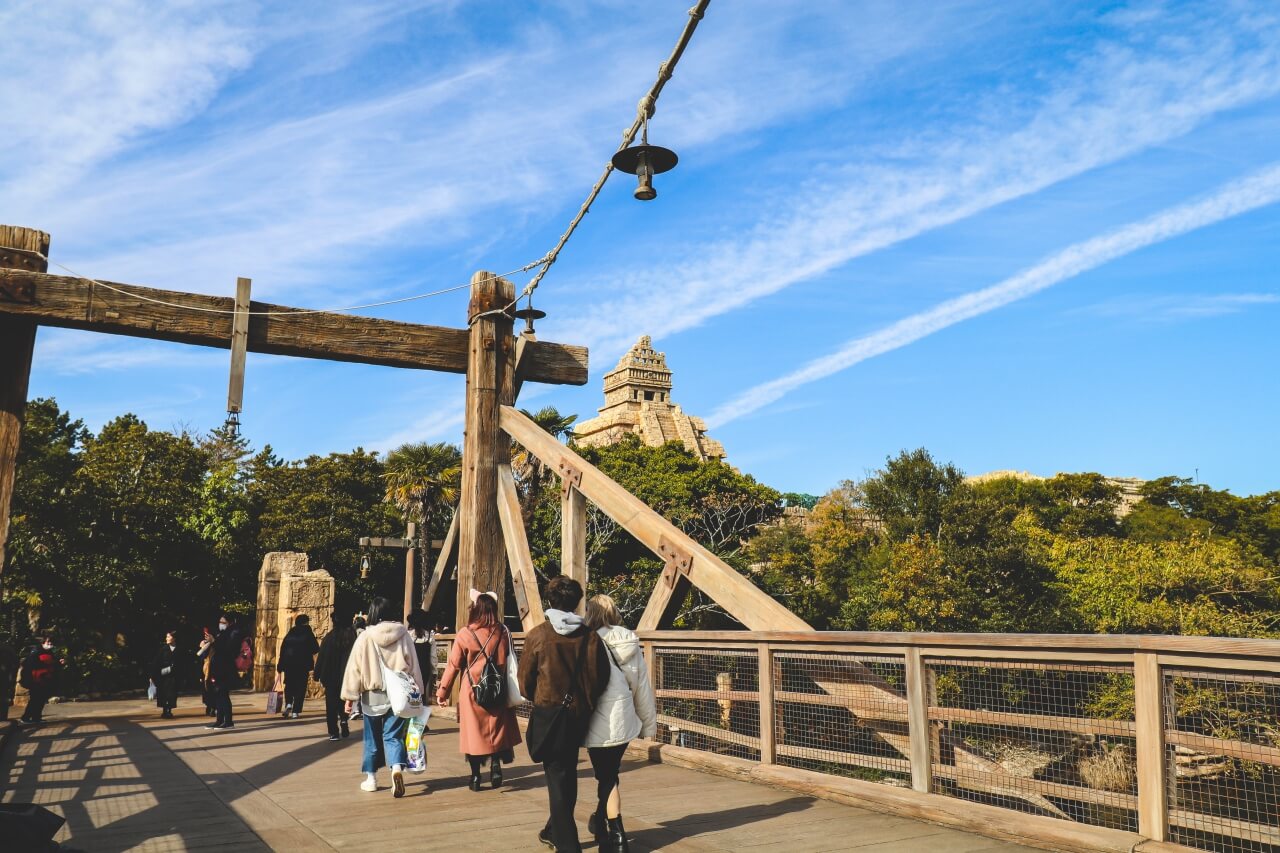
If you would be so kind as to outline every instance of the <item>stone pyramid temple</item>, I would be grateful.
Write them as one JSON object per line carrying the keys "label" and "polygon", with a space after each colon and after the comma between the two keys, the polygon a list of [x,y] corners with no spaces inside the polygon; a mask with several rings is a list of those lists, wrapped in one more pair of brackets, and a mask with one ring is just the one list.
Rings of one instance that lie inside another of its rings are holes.
{"label": "stone pyramid temple", "polygon": [[653,349],[650,336],[641,337],[604,378],[605,405],[598,410],[598,416],[575,425],[574,438],[579,445],[596,446],[617,443],[625,434],[636,434],[649,446],[660,446],[670,441],[678,441],[701,459],[724,459],[724,446],[707,435],[705,422],[700,418],[687,415],[671,401],[672,371],[667,367],[665,355]]}

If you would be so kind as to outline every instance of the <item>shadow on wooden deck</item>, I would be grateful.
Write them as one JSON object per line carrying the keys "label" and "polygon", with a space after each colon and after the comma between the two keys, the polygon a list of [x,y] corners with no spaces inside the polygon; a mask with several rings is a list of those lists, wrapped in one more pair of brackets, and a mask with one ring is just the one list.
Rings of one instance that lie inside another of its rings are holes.
{"label": "shadow on wooden deck", "polygon": [[[160,720],[153,707],[139,701],[51,705],[46,726],[18,733],[0,758],[4,802],[35,802],[55,810],[68,820],[57,840],[92,853],[143,851],[365,850],[374,836],[380,849],[455,850],[464,845],[471,850],[545,850],[534,838],[547,816],[541,772],[520,748],[502,789],[471,792],[451,721],[435,720],[427,740],[431,766],[422,776],[409,775],[405,799],[393,800],[386,771],[379,777],[384,789],[372,794],[359,791],[360,729],[357,723],[348,741],[328,742],[317,707],[299,721],[265,717],[259,697],[237,697],[235,730],[208,732],[198,708],[180,708],[176,720]],[[836,851],[937,851],[941,853],[1014,853],[1028,848],[894,816],[678,768],[628,760],[623,770],[624,814],[633,849],[703,852],[736,850]],[[595,802],[595,784],[584,759],[580,779],[578,816],[585,850],[596,849],[584,827]]]}

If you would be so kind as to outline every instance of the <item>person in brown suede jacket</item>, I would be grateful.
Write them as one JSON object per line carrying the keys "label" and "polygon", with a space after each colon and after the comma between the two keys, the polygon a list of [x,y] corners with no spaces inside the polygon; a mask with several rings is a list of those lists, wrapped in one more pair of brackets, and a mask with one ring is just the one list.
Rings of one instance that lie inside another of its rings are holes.
{"label": "person in brown suede jacket", "polygon": [[[527,635],[519,661],[518,678],[522,694],[537,706],[558,707],[567,693],[572,693],[573,701],[567,710],[572,714],[573,728],[580,735],[572,750],[560,755],[547,756],[543,762],[549,797],[550,818],[538,837],[541,842],[561,853],[578,853],[581,848],[574,816],[577,796],[577,768],[580,746],[597,701],[608,685],[610,670],[603,641],[575,612],[583,596],[582,585],[568,576],[557,576],[548,583],[545,591],[547,621],[531,630]],[[578,679],[571,685],[580,654],[582,662]]]}

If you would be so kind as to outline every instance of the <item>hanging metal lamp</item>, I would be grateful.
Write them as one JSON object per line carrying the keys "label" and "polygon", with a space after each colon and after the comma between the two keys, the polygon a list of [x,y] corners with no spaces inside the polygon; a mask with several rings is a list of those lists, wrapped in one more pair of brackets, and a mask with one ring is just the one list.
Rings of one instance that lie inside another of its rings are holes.
{"label": "hanging metal lamp", "polygon": [[677,165],[678,157],[674,151],[660,146],[649,145],[647,141],[647,118],[642,121],[642,142],[619,151],[612,157],[612,164],[617,170],[637,175],[638,185],[634,193],[635,199],[647,201],[654,199],[658,193],[652,184],[653,176],[669,171]]}

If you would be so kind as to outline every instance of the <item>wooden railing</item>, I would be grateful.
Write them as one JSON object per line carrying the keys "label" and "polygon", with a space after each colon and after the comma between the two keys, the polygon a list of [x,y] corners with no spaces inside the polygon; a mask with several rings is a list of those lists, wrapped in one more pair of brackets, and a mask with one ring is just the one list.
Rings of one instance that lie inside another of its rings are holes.
{"label": "wooden railing", "polygon": [[636,745],[654,759],[803,790],[815,794],[1064,849],[1146,851],[1208,850],[1235,853],[1280,853],[1280,641],[1152,636],[945,634],[837,632],[718,632],[656,631],[640,633],[660,706],[657,742]]}

